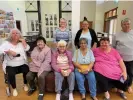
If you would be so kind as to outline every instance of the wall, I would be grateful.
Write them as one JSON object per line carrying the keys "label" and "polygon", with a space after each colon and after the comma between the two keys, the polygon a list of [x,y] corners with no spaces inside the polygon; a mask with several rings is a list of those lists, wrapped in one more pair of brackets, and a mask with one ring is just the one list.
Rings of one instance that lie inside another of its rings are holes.
{"label": "wall", "polygon": [[81,1],[80,4],[80,21],[82,21],[85,15],[89,21],[93,21],[93,29],[95,26],[95,19],[96,5],[96,1]]}
{"label": "wall", "polygon": [[[45,14],[57,14],[57,18],[59,18],[59,14],[58,1],[41,1],[41,10],[42,24],[42,33],[45,38],[46,33],[45,35]],[[48,38],[47,40],[49,41]],[[51,41],[51,40],[50,39],[50,41]]]}
{"label": "wall", "polygon": [[96,12],[95,17],[95,28],[94,28],[96,32],[103,32],[104,22],[104,0],[100,0],[102,1],[96,1],[96,10],[95,14]]}
{"label": "wall", "polygon": [[[121,29],[121,20],[124,18],[130,18],[132,23],[131,22],[131,27],[133,30],[133,12],[132,14],[133,10],[132,12],[133,8],[133,1],[127,1],[129,2],[125,1],[119,1],[118,8],[118,12],[117,25],[117,31],[118,33]],[[126,10],[126,15],[122,15],[122,11],[125,10]]]}
{"label": "wall", "polygon": [[[25,1],[11,1],[7,0],[5,1],[0,1],[0,9],[2,9],[6,11],[13,12],[14,18],[16,20],[20,20],[21,22],[21,27],[23,36],[24,35],[26,35],[27,29],[27,23],[25,9]],[[19,8],[19,11],[16,9]]]}
{"label": "wall", "polygon": [[104,3],[104,12],[106,12],[114,8],[118,7],[118,3],[117,3],[113,1],[107,1],[105,2]]}

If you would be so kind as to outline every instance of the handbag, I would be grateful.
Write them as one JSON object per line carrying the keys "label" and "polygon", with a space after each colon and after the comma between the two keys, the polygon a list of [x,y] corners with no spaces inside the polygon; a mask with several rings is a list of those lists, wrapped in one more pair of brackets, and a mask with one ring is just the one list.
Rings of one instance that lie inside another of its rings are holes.
{"label": "handbag", "polygon": [[[80,65],[82,66],[80,70],[78,67],[78,71],[82,73],[83,72],[88,69],[89,64],[82,64]],[[78,50],[76,50],[76,62],[79,62],[77,61],[78,57]]]}

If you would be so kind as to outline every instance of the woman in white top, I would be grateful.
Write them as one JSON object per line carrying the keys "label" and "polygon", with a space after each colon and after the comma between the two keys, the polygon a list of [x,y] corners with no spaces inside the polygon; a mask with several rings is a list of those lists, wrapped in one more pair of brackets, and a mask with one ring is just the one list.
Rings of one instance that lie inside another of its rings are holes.
{"label": "woman in white top", "polygon": [[0,54],[4,54],[3,68],[5,72],[8,76],[8,80],[11,85],[13,89],[13,96],[17,96],[18,94],[17,90],[16,89],[16,80],[15,76],[19,71],[19,73],[23,73],[24,85],[24,90],[27,91],[28,91],[28,88],[26,84],[27,84],[26,76],[27,72],[28,74],[29,68],[27,64],[26,51],[28,51],[30,47],[29,46],[23,38],[22,39],[21,32],[17,29],[12,29],[9,35],[9,37],[0,47]]}

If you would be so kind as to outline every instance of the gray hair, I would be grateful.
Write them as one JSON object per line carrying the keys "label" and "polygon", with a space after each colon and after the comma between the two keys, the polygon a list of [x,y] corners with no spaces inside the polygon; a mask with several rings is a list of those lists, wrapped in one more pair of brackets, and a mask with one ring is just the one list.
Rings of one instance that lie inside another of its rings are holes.
{"label": "gray hair", "polygon": [[63,20],[67,23],[67,20],[64,18],[60,18],[60,21]]}
{"label": "gray hair", "polygon": [[88,43],[88,39],[86,38],[81,38],[79,39],[79,43],[80,45],[81,41],[85,41],[87,45]]}
{"label": "gray hair", "polygon": [[129,18],[125,18],[121,21],[121,25],[122,24],[126,22],[131,23],[131,20]]}
{"label": "gray hair", "polygon": [[21,36],[19,37],[23,37],[19,29],[15,28],[11,29],[11,30],[8,36],[7,41],[12,41],[12,33],[14,30]]}

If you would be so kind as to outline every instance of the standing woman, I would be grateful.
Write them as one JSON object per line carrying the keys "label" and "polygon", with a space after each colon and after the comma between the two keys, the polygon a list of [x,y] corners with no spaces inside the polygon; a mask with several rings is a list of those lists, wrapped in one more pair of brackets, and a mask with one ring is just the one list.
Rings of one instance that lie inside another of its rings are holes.
{"label": "standing woman", "polygon": [[131,87],[133,79],[133,45],[132,47],[133,43],[133,30],[131,28],[131,20],[128,18],[126,18],[122,20],[121,23],[122,31],[116,34],[114,38],[114,45],[119,52],[123,59],[127,69],[127,73],[129,77],[130,82],[129,82],[128,86],[129,85],[128,91],[129,93],[133,93],[133,91]]}
{"label": "standing woman", "polygon": [[28,91],[26,76],[27,72],[28,74],[29,68],[27,64],[26,50],[27,51],[28,51],[30,47],[29,46],[23,38],[22,39],[21,32],[17,29],[12,29],[9,35],[9,37],[0,47],[0,53],[3,53],[4,55],[4,59],[3,66],[8,76],[8,80],[11,85],[13,89],[13,96],[17,96],[18,94],[16,87],[16,80],[15,76],[18,72],[23,73],[24,91]]}
{"label": "standing woman", "polygon": [[85,17],[84,20],[82,22],[82,29],[79,30],[76,35],[74,42],[76,48],[80,48],[79,43],[79,39],[82,38],[86,38],[88,41],[87,45],[88,43],[88,48],[96,48],[98,43],[97,37],[95,31],[93,29],[89,28],[89,23],[87,19]]}
{"label": "standing woman", "polygon": [[71,38],[72,36],[70,31],[69,30],[68,28],[67,30],[67,20],[63,18],[61,18],[60,21],[59,25],[60,27],[55,30],[53,36],[54,42],[56,45],[57,47],[57,42],[61,40],[65,40],[67,43],[67,48],[69,48],[71,44]]}

